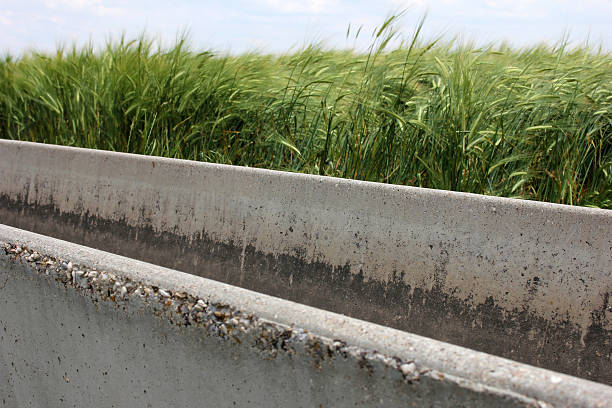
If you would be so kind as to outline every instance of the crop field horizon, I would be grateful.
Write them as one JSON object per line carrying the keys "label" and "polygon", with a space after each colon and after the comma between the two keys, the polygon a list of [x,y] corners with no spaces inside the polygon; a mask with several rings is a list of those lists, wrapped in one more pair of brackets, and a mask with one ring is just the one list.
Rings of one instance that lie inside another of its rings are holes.
{"label": "crop field horizon", "polygon": [[121,39],[98,51],[91,46],[59,48],[56,54],[29,53],[17,58],[7,56],[0,61],[0,138],[48,143],[315,174],[388,183],[612,209],[612,54],[586,45],[571,48],[565,40],[554,46],[540,45],[520,49],[507,44],[477,46],[456,41],[421,40],[422,20],[408,40],[399,43],[393,16],[373,34],[371,47],[366,51],[328,49],[316,43],[287,54],[270,55],[258,52],[233,55],[191,51],[184,37],[168,48],[157,47],[144,36],[133,40]]}

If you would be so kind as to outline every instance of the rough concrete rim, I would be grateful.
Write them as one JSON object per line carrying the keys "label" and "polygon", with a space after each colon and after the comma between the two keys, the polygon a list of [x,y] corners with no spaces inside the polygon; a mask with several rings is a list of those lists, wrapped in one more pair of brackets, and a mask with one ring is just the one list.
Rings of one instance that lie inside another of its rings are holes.
{"label": "rough concrete rim", "polygon": [[302,328],[316,335],[330,339],[339,339],[352,345],[398,357],[406,361],[413,361],[423,366],[468,382],[489,388],[520,395],[559,406],[601,406],[601,401],[612,401],[612,387],[520,363],[352,318],[203,278],[26,231],[0,224],[0,241],[4,243],[17,243],[39,252],[110,272],[130,279],[176,291],[182,291],[213,302],[224,303],[248,312],[260,318],[283,325]]}

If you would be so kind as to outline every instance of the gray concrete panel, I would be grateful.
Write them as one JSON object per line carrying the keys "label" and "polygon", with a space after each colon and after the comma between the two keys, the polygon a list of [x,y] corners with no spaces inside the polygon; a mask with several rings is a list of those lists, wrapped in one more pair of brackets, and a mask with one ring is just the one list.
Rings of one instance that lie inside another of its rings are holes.
{"label": "gray concrete panel", "polygon": [[279,407],[408,406],[459,406],[604,407],[612,400],[612,387],[541,369],[232,286],[63,241],[0,225],[0,374],[3,390],[8,390],[2,406],[62,407],[69,406],[112,407],[130,406],[163,407],[203,406],[208,407],[253,406]]}

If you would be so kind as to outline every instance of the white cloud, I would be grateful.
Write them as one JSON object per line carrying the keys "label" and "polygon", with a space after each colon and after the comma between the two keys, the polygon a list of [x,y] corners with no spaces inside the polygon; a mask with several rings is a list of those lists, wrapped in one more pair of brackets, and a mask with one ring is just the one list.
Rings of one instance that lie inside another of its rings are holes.
{"label": "white cloud", "polygon": [[492,15],[504,17],[509,17],[524,18],[536,15],[540,16],[543,10],[541,9],[542,2],[538,2],[533,0],[486,0],[487,12]]}
{"label": "white cloud", "polygon": [[65,21],[65,19],[60,17],[55,16],[39,15],[36,15],[32,16],[32,19],[37,22],[49,22],[55,24],[63,24]]}
{"label": "white cloud", "polygon": [[124,15],[126,14],[126,10],[118,7],[113,7],[97,6],[95,9],[95,14],[102,17],[107,16],[119,16]]}
{"label": "white cloud", "polygon": [[79,8],[90,7],[101,3],[101,0],[43,0],[44,5],[50,8],[68,7],[73,8]]}
{"label": "white cloud", "polygon": [[407,8],[409,9],[414,7],[419,8],[427,8],[427,6],[429,6],[431,2],[426,0],[391,0],[391,3],[392,7],[397,8]]}
{"label": "white cloud", "polygon": [[286,0],[288,1],[280,0],[263,0],[263,3],[270,7],[274,8],[277,11],[285,13],[300,13],[317,14],[333,12],[338,4],[338,0]]}
{"label": "white cloud", "polygon": [[67,8],[75,10],[84,11],[94,15],[102,17],[107,16],[117,16],[125,14],[127,10],[117,7],[111,7],[104,5],[102,0],[42,0],[46,7],[53,9],[63,9]]}
{"label": "white cloud", "polygon": [[11,18],[14,14],[14,13],[8,10],[0,10],[0,24],[8,26],[12,25],[13,21]]}

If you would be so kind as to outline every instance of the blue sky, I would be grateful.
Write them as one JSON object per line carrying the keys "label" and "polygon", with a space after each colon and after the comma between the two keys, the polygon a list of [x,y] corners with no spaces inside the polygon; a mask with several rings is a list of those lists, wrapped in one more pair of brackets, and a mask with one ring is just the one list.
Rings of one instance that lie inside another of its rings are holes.
{"label": "blue sky", "polygon": [[[430,37],[444,33],[447,37],[460,34],[462,38],[480,43],[504,41],[520,46],[542,42],[555,43],[567,32],[574,45],[588,38],[592,44],[602,45],[608,51],[612,51],[612,0],[584,0],[580,1],[552,0],[369,0],[298,0],[255,0],[247,1],[235,0],[211,1],[177,0],[1,0],[0,5],[0,51],[18,55],[25,50],[52,51],[60,44],[84,43],[90,40],[101,45],[109,38],[117,38],[123,33],[132,38],[143,32],[167,44],[171,43],[181,31],[188,30],[193,49],[201,50],[209,49],[238,53],[255,49],[268,52],[283,52],[314,41],[322,41],[333,47],[365,47],[370,43],[369,34],[393,11],[407,8],[407,12],[402,20],[401,31],[408,38],[420,17],[426,12],[425,35]],[[363,26],[359,39],[347,40],[345,35],[349,23],[354,27]]]}

